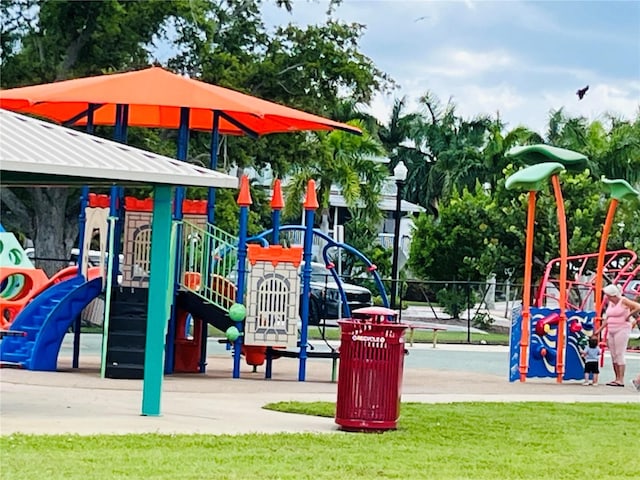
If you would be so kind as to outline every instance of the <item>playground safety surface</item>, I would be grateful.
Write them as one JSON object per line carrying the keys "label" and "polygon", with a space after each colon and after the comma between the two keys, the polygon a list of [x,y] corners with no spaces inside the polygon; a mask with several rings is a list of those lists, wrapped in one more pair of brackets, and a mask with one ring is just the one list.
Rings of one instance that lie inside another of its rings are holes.
{"label": "playground safety surface", "polygon": [[[330,382],[331,360],[307,359],[306,382],[298,381],[298,359],[281,358],[274,363],[273,378],[265,381],[263,367],[253,374],[251,367],[243,363],[240,380],[231,378],[232,362],[229,354],[215,354],[208,357],[208,372],[202,375],[182,374],[166,376],[163,383],[161,417],[141,416],[142,380],[101,379],[99,373],[99,356],[81,356],[80,369],[72,370],[70,357],[60,357],[58,372],[39,372],[5,369],[0,370],[0,434],[6,435],[18,432],[37,434],[74,433],[78,434],[173,433],[239,434],[243,433],[310,432],[328,433],[338,431],[333,419],[275,412],[262,409],[263,404],[282,401],[336,401],[337,384]],[[452,368],[447,369],[416,366],[416,361],[405,363],[401,401],[433,403],[471,401],[511,402],[524,401],[637,403],[640,407],[640,394],[631,386],[631,379],[640,369],[640,354],[630,354],[628,384],[624,389],[604,386],[611,376],[608,358],[601,374],[601,387],[585,387],[574,381],[558,384],[552,379],[531,379],[524,383],[508,383],[506,374],[477,372],[464,362],[477,362],[479,352],[504,352],[506,365],[508,355],[505,347],[440,345],[429,353],[433,359],[435,355]],[[417,358],[421,349],[431,349],[431,345],[416,345],[407,349]]]}

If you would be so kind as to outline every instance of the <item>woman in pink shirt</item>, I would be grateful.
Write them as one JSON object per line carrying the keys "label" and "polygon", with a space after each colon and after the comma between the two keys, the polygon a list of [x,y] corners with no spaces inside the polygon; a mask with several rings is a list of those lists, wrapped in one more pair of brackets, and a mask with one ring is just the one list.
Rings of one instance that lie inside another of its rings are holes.
{"label": "woman in pink shirt", "polygon": [[640,312],[640,304],[622,296],[620,288],[615,285],[608,285],[602,291],[606,295],[608,302],[604,320],[601,326],[595,333],[597,336],[603,328],[607,328],[607,345],[611,355],[615,379],[607,384],[609,386],[624,387],[625,365],[625,353],[628,346],[628,342],[635,314]]}

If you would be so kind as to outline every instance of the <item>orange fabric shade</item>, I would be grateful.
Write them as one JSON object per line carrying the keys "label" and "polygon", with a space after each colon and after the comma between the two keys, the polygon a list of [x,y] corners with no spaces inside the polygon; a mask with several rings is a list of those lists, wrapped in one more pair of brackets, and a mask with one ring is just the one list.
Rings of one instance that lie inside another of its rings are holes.
{"label": "orange fabric shade", "polygon": [[116,104],[129,105],[128,126],[134,126],[178,129],[180,121],[180,107],[190,107],[190,129],[210,131],[213,125],[213,110],[221,112],[218,132],[222,134],[241,135],[247,133],[259,135],[311,130],[327,130],[338,129],[357,134],[362,133],[358,128],[228,89],[178,75],[157,67],[152,67],[144,70],[76,79],[40,85],[0,90],[0,108],[37,115],[67,125],[86,126],[87,118],[81,114],[88,109],[89,104],[101,105],[94,113],[94,125],[115,125]]}

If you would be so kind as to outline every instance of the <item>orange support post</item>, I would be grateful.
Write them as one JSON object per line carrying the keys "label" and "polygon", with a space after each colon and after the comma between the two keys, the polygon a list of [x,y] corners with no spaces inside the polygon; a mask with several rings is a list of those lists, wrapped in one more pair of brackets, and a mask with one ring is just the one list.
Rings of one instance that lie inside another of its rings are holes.
{"label": "orange support post", "polygon": [[566,331],[566,295],[568,244],[567,233],[565,209],[558,175],[553,175],[551,179],[557,206],[557,214],[560,237],[560,269],[559,290],[560,316],[558,324],[556,369],[557,381],[560,384],[563,380],[565,367],[564,363],[565,357]]}
{"label": "orange support post", "polygon": [[599,328],[602,320],[602,299],[603,277],[604,263],[608,239],[613,223],[618,203],[618,199],[612,198],[609,206],[605,223],[601,237],[597,261],[597,268],[596,272],[594,296],[595,298],[595,318],[594,323],[596,331]]}
{"label": "orange support post", "polygon": [[530,300],[533,254],[534,233],[535,219],[536,191],[529,191],[527,220],[526,243],[525,255],[524,276],[522,319],[522,324],[520,346],[519,363],[520,381],[525,382],[528,370],[530,326]]}

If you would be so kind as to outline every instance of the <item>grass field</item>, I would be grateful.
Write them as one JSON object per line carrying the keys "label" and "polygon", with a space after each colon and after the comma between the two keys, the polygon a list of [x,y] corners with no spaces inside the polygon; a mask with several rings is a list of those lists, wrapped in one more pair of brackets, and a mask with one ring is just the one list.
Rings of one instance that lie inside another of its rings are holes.
{"label": "grass field", "polygon": [[[407,479],[585,479],[637,479],[640,466],[637,432],[640,404],[488,403],[415,404],[402,404],[398,430],[380,434],[344,433],[326,434],[258,434],[231,436],[193,435],[55,436],[35,436],[15,435],[0,437],[1,472],[3,480],[26,479],[156,479],[160,480],[215,479],[297,479],[361,479],[384,478]],[[270,405],[275,410],[333,417],[334,403],[287,403]]]}

